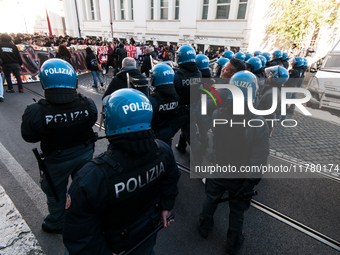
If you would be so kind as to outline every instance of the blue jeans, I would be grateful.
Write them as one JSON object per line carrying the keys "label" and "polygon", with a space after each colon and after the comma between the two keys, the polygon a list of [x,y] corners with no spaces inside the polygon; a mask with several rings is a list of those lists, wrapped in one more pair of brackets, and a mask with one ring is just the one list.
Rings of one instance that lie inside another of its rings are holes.
{"label": "blue jeans", "polygon": [[3,85],[2,74],[0,71],[0,98],[3,98]]}
{"label": "blue jeans", "polygon": [[47,202],[49,214],[44,220],[46,225],[51,229],[59,229],[63,228],[63,224],[65,211],[66,197],[68,181],[70,174],[73,179],[77,172],[88,162],[92,160],[93,154],[93,147],[89,148],[85,153],[78,157],[58,164],[44,163],[49,173],[59,198],[59,202],[56,201],[44,175],[41,183],[41,187],[43,191],[47,197]]}
{"label": "blue jeans", "polygon": [[97,76],[99,79],[100,83],[103,83],[103,81],[100,75],[100,71],[98,70],[94,71],[91,71],[93,78],[94,82],[94,86],[97,86]]}

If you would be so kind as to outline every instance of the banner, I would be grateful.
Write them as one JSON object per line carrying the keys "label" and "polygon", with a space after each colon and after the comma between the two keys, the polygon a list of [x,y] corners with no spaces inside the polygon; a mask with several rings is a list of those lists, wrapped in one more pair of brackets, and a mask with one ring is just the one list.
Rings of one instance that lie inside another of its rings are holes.
{"label": "banner", "polygon": [[[39,72],[40,68],[45,61],[51,58],[56,58],[56,54],[58,51],[58,47],[42,47],[31,45],[21,45],[16,45],[19,51],[23,63],[23,67],[20,72],[22,81],[24,83],[34,82],[39,81]],[[67,47],[71,54],[71,63],[78,75],[84,73],[88,72],[86,65],[86,48],[89,46],[83,45]],[[142,64],[144,53],[145,47],[125,46],[125,49],[127,49],[128,57],[132,57],[135,59],[137,59],[139,64]],[[107,57],[108,50],[108,46],[90,46],[94,52],[99,58],[100,64],[106,64],[108,56]],[[11,73],[11,79],[13,84],[18,84],[16,79]]]}
{"label": "banner", "polygon": [[[51,58],[55,58],[59,47],[42,47],[31,45],[17,45],[18,50],[23,62],[23,67],[20,72],[21,74],[21,78],[23,83],[34,82],[39,81],[39,72],[40,68],[45,61]],[[85,62],[86,54],[86,50],[85,50],[88,46],[83,45],[79,46],[72,46],[67,48],[71,54],[71,63],[76,72],[79,74],[87,72],[86,61]],[[11,79],[13,84],[17,84],[16,78],[11,73]],[[95,46],[91,46],[92,50],[96,51]]]}

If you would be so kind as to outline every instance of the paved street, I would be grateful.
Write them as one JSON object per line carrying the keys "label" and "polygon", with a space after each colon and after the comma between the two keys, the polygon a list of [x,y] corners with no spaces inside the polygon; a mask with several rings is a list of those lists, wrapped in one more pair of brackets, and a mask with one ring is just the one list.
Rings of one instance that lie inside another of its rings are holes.
{"label": "paved street", "polygon": [[[61,236],[45,234],[41,229],[41,224],[47,213],[46,199],[39,187],[39,177],[36,160],[30,150],[39,144],[29,144],[23,141],[20,135],[21,116],[27,104],[32,104],[32,98],[39,98],[25,90],[25,94],[5,94],[5,102],[0,104],[0,117],[2,121],[0,137],[0,184],[5,191],[0,193],[0,205],[5,204],[7,209],[0,206],[2,217],[12,210],[24,230],[13,230],[18,237],[14,237],[19,252],[11,253],[6,247],[8,236],[5,231],[5,227],[1,227],[0,238],[0,254],[33,254],[62,255],[64,250]],[[340,242],[340,199],[338,195],[340,191],[339,181],[324,177],[315,178],[302,179],[263,179],[257,187],[259,194],[254,199]],[[174,210],[175,222],[169,229],[160,231],[155,249],[156,254],[164,255],[209,254],[214,255],[225,254],[226,230],[228,223],[227,211],[228,207],[227,203],[221,204],[217,210],[215,217],[215,227],[208,239],[200,238],[197,231],[197,220],[204,198],[204,186],[200,179],[190,179],[189,175],[183,172],[179,184],[179,196]],[[330,163],[339,164],[339,116],[323,109],[314,111],[313,117],[306,117],[297,111],[292,117],[298,121],[297,128],[277,128],[271,140],[271,154],[279,157],[270,156],[268,162],[273,165],[289,165],[279,158],[326,164]],[[339,254],[336,250],[300,232],[251,206],[247,214],[244,229],[246,240],[239,254],[259,255],[266,254]],[[111,78],[105,77],[105,88],[93,89],[91,73],[79,76],[79,91],[94,100],[99,110],[101,106],[101,96]],[[173,147],[176,160],[187,166],[189,161],[189,147],[186,154],[179,154]],[[96,143],[95,156],[106,150],[107,143],[104,138]],[[44,93],[39,82],[24,85],[40,94]],[[28,240],[21,238],[20,231],[29,236]],[[6,219],[2,218],[0,222],[7,223]],[[175,136],[173,146],[179,137]],[[29,243],[29,249],[24,248]],[[105,134],[101,130],[100,135]]]}

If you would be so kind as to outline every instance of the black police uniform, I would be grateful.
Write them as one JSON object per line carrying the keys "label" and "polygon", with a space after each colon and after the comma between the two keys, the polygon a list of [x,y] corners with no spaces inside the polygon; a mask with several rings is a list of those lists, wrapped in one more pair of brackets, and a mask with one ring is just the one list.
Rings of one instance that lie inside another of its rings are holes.
{"label": "black police uniform", "polygon": [[[177,185],[180,175],[171,149],[163,142],[155,139],[151,130],[124,134],[109,138],[110,144],[106,153],[100,155],[81,169],[72,183],[69,192],[68,199],[70,203],[66,212],[63,236],[63,241],[70,254],[111,254],[129,250],[149,234],[158,223],[161,210],[172,210],[178,192]],[[156,236],[155,236],[133,254],[147,255],[152,254]]]}
{"label": "black police uniform", "polygon": [[[214,137],[214,148],[218,165],[228,165],[235,166],[238,170],[242,166],[255,166],[266,165],[269,149],[269,133],[268,128],[265,124],[261,127],[253,127],[238,125],[231,127],[228,125],[218,125],[213,129]],[[259,183],[262,174],[249,175],[241,179],[207,179],[205,188],[206,198],[201,211],[200,216],[199,230],[202,237],[207,237],[214,224],[213,215],[217,208],[219,201],[227,189],[229,197],[241,196],[245,192],[252,191],[255,185]],[[250,199],[234,199],[229,201],[230,214],[229,215],[229,226],[227,234],[227,249],[230,254],[234,254],[240,247],[244,239],[242,234],[244,213],[250,206]],[[235,122],[242,122],[243,120],[256,119],[264,121],[262,117],[251,114],[245,103],[245,115],[232,115],[232,100],[229,100],[226,107],[218,109],[213,114],[213,119],[226,119],[230,122],[230,118]],[[228,173],[225,177],[228,178]]]}
{"label": "black police uniform", "polygon": [[[260,98],[255,108],[258,110],[267,110],[271,108],[273,103],[273,87],[277,87],[277,106],[275,111],[271,114],[262,117],[269,120],[273,119],[272,120],[276,119],[281,120],[281,89],[282,85],[271,82],[272,83],[266,85],[262,90],[260,96]],[[267,121],[268,126],[270,130],[274,127],[276,126],[278,121]]]}
{"label": "black police uniform", "polygon": [[[92,99],[76,94],[76,90],[72,90],[75,94],[75,98],[71,102],[56,104],[44,99],[27,107],[22,117],[21,133],[24,140],[31,143],[41,142],[40,146],[45,157],[44,163],[50,175],[59,198],[59,202],[56,201],[44,175],[41,184],[42,189],[47,196],[49,213],[45,219],[43,229],[48,229],[57,232],[61,232],[65,212],[66,192],[69,175],[73,177],[84,164],[92,159],[94,148],[95,135],[92,128],[97,119],[97,109],[95,104]],[[56,88],[51,90],[58,90],[62,91],[67,89]]]}
{"label": "black police uniform", "polygon": [[[181,64],[179,70],[175,71],[175,76],[174,83],[176,91],[179,97],[179,104],[176,116],[172,122],[172,135],[174,136],[178,131],[181,127],[181,132],[180,139],[178,145],[183,151],[186,147],[187,140],[190,144],[190,132],[191,134],[190,125],[190,105],[194,102],[198,102],[200,99],[200,91],[198,88],[201,81],[202,75],[194,62],[187,63]],[[192,130],[195,135],[196,131]],[[192,95],[195,98],[191,98]]]}
{"label": "black police uniform", "polygon": [[284,69],[285,67],[288,71],[289,65],[287,58],[286,60],[283,60],[282,63],[284,67]]}
{"label": "black police uniform", "polygon": [[275,59],[270,62],[270,66],[280,66],[284,67],[283,62],[282,64],[282,59]]}
{"label": "black police uniform", "polygon": [[172,131],[171,127],[172,119],[174,118],[176,109],[178,105],[178,100],[179,98],[176,92],[173,84],[163,85],[157,86],[155,90],[149,98],[152,105],[153,111],[153,116],[151,126],[156,136],[156,138],[161,140],[168,144],[171,148],[172,135]]}
{"label": "black police uniform", "polygon": [[[301,86],[303,82],[303,78],[301,76],[301,72],[302,72],[301,68],[297,67],[292,67],[294,68],[289,71],[289,78],[285,85],[285,87],[299,87]],[[293,113],[295,109],[295,105],[293,104],[288,107],[288,105],[286,106],[288,115],[289,114],[293,114]],[[287,99],[292,98],[297,98],[297,93],[286,93]]]}

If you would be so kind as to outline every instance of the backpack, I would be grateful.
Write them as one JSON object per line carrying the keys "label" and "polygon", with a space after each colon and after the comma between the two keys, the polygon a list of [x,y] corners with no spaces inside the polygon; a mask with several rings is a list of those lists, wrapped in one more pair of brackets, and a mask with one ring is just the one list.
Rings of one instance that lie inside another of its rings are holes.
{"label": "backpack", "polygon": [[172,59],[172,53],[169,51],[165,51],[165,56],[164,60],[167,61],[171,61]]}
{"label": "backpack", "polygon": [[96,58],[94,58],[90,60],[91,66],[97,67],[97,62]]}

